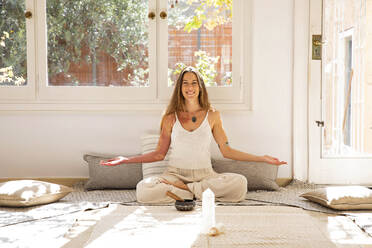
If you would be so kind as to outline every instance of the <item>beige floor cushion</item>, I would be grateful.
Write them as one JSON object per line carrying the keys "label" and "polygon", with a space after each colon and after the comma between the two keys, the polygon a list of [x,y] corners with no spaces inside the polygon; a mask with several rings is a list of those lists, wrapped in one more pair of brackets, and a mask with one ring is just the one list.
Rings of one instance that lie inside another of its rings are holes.
{"label": "beige floor cushion", "polygon": [[332,186],[326,187],[299,195],[311,201],[316,202],[326,207],[339,210],[349,210],[368,209],[372,209],[372,190],[366,187],[360,186]]}
{"label": "beige floor cushion", "polygon": [[44,204],[55,202],[62,198],[74,190],[66,186],[41,181],[33,180],[14,180],[9,182],[0,183],[0,206],[13,207],[25,207]]}

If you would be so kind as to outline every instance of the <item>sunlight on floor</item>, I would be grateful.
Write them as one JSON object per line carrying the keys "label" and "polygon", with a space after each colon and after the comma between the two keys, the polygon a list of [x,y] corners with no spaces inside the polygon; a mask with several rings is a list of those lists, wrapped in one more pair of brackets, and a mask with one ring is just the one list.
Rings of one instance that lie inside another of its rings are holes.
{"label": "sunlight on floor", "polygon": [[366,244],[372,245],[372,238],[362,231],[349,219],[343,216],[333,216],[328,218],[327,229],[329,233],[329,237],[334,243],[343,244],[359,245],[363,244],[364,245],[368,245]]}
{"label": "sunlight on floor", "polygon": [[[172,206],[124,206],[117,204],[112,204],[107,208],[85,212],[86,216],[80,216],[69,234],[64,236],[64,242],[58,242],[58,247],[68,248],[85,247],[130,247],[234,247],[238,244],[243,245],[238,247],[254,247],[258,244],[270,244],[274,247],[313,247],[314,242],[320,243],[320,247],[328,247],[349,248],[372,247],[372,238],[362,231],[358,227],[349,217],[332,215],[316,212],[305,212],[294,208],[282,207],[250,207],[239,209],[235,207],[221,207],[216,210],[217,221],[225,224],[227,230],[223,235],[216,237],[208,237],[200,233],[201,215],[201,207],[197,206],[193,212],[179,212]],[[286,228],[282,229],[284,224]]]}
{"label": "sunlight on floor", "polygon": [[[124,218],[120,219],[119,215],[115,215],[115,210],[104,220],[91,236],[99,237],[89,243],[86,247],[103,247],[109,243],[123,242],[125,239],[125,246],[130,247],[157,247],[160,245],[163,247],[191,247],[198,237],[200,232],[200,227],[201,211],[195,211],[185,214],[179,214],[179,217],[172,214],[161,214],[161,220],[151,214],[146,206],[142,206],[126,216]],[[164,237],[165,233],[168,240],[160,240],[159,237]],[[159,212],[155,214],[159,217]]]}
{"label": "sunlight on floor", "polygon": [[29,247],[61,247],[65,244],[71,240],[63,237],[63,235],[67,230],[68,225],[73,223],[75,218],[79,217],[79,213],[73,213],[68,215],[58,216],[51,218],[40,219],[36,221],[27,221],[23,223],[1,227],[0,236],[0,248]]}
{"label": "sunlight on floor", "polygon": [[68,241],[79,236],[82,233],[93,227],[96,224],[105,216],[109,214],[114,211],[117,207],[117,205],[111,205],[107,208],[106,208],[95,210],[88,211],[82,214],[82,215],[68,232],[64,236],[64,240]]}

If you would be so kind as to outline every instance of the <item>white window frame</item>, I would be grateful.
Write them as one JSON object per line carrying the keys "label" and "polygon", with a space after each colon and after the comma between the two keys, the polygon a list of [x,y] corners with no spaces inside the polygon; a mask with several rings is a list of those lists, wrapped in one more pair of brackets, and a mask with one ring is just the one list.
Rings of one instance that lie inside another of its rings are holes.
{"label": "white window frame", "polygon": [[[14,91],[14,94],[0,94],[0,110],[124,110],[164,110],[174,88],[167,85],[168,65],[167,61],[168,57],[168,29],[167,21],[159,17],[160,12],[167,9],[167,0],[149,0],[149,12],[153,10],[156,14],[155,20],[149,20],[149,59],[150,73],[149,77],[150,87],[102,87],[86,86],[82,87],[66,86],[48,86],[47,61],[46,0],[35,1],[26,0],[27,8],[33,12],[33,19],[27,19],[28,24],[27,28],[28,38],[28,54],[28,81],[27,92],[23,93],[15,87],[10,87],[9,91]],[[251,97],[251,18],[251,1],[239,0],[234,0],[233,31],[233,87],[208,87],[208,91],[211,102],[218,110],[252,110]],[[18,101],[10,101],[7,96],[11,96]]]}
{"label": "white window frame", "polygon": [[[37,25],[43,32],[38,32],[38,40],[41,41],[38,45],[38,51],[43,55],[38,57],[38,62],[40,74],[39,89],[38,91],[40,99],[47,100],[58,100],[67,101],[71,100],[76,101],[98,101],[109,102],[111,103],[116,101],[127,102],[146,100],[154,100],[156,95],[156,75],[155,64],[156,40],[156,19],[153,20],[149,19],[149,68],[149,80],[150,84],[149,87],[106,87],[86,86],[82,87],[70,86],[48,86],[47,53],[47,35],[46,4],[46,0],[36,1],[40,5],[36,8],[44,11],[39,12],[39,17],[37,21]],[[149,0],[149,11],[156,9],[156,0]]]}
{"label": "white window frame", "polygon": [[[20,100],[31,100],[35,99],[35,83],[36,79],[35,74],[35,23],[34,18],[25,18],[26,24],[27,53],[27,77],[26,82],[28,83],[24,86],[0,86],[0,99],[9,101]],[[33,0],[25,0],[25,10],[34,13],[35,8]]]}

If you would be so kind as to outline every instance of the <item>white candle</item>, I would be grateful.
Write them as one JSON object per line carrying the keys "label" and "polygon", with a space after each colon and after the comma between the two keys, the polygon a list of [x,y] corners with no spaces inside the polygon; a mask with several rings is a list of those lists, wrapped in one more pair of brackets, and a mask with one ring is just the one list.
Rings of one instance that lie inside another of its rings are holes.
{"label": "white candle", "polygon": [[208,233],[211,228],[216,226],[215,225],[215,195],[209,188],[203,192],[202,199],[202,223],[201,232],[204,233]]}

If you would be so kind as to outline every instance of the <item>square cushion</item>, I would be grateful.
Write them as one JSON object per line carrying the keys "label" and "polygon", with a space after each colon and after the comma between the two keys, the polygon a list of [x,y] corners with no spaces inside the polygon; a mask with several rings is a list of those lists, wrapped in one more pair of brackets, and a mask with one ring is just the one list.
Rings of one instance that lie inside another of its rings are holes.
{"label": "square cushion", "polygon": [[62,185],[55,184],[41,181],[33,180],[14,180],[9,182],[0,183],[0,206],[13,207],[27,207],[37,205],[45,204],[55,202],[62,198],[74,190],[69,187]]}
{"label": "square cushion", "polygon": [[372,209],[372,190],[366,187],[360,186],[331,186],[322,188],[309,192],[299,195],[309,200],[320,204],[326,207],[338,210],[347,210],[368,209]]}
{"label": "square cushion", "polygon": [[[165,160],[148,163],[143,163],[142,166],[143,178],[146,178],[154,176],[158,176],[162,174],[165,170],[167,168],[169,159],[168,158],[168,153],[164,159]],[[161,136],[158,134],[146,134],[141,137],[142,153],[143,154],[149,153],[155,151],[157,147],[159,138]]]}
{"label": "square cushion", "polygon": [[277,190],[280,188],[276,182],[278,170],[278,166],[260,162],[250,162],[230,160],[220,160],[212,159],[212,165],[214,170],[218,173],[235,173],[243,175],[247,178],[248,184],[248,190]]}
{"label": "square cushion", "polygon": [[85,183],[84,187],[86,190],[105,189],[135,189],[137,184],[142,178],[142,167],[141,163],[122,164],[115,166],[104,166],[100,165],[100,161],[108,159],[114,156],[97,156],[85,154],[84,159],[87,163],[89,167],[89,180]]}

